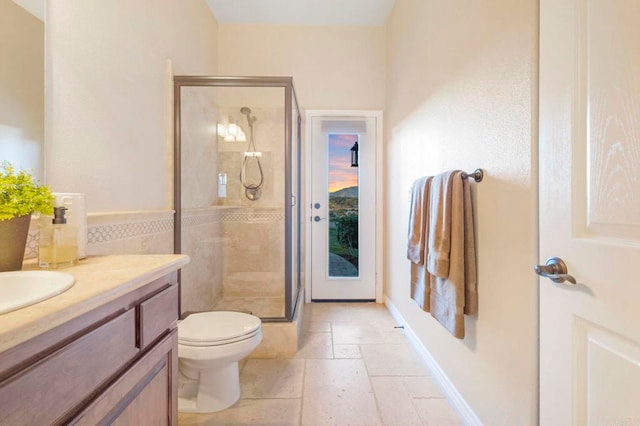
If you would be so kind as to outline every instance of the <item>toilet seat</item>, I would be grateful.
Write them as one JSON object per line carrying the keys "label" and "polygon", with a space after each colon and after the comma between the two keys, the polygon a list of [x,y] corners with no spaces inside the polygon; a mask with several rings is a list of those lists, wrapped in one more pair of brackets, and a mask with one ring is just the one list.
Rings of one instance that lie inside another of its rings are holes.
{"label": "toilet seat", "polygon": [[252,338],[261,332],[261,322],[259,318],[252,315],[239,312],[225,311],[214,311],[212,312],[204,312],[192,314],[178,324],[178,343],[187,346],[215,346],[228,344]]}

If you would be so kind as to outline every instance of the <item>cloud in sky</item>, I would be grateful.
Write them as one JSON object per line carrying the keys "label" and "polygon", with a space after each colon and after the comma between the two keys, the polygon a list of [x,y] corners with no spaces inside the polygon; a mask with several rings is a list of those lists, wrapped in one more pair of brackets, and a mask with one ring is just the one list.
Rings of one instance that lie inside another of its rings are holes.
{"label": "cloud in sky", "polygon": [[356,134],[329,134],[329,191],[332,192],[344,188],[358,185],[358,167],[351,167],[351,154],[350,150],[354,143],[358,138]]}

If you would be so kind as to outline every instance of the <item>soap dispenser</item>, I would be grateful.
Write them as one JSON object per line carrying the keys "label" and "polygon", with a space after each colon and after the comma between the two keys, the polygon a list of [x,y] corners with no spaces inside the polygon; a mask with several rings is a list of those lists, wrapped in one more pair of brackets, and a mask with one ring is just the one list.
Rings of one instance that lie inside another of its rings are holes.
{"label": "soap dispenser", "polygon": [[66,207],[54,207],[54,216],[51,223],[44,226],[40,229],[39,244],[39,266],[42,268],[51,268],[53,269],[71,266],[77,263],[78,259],[78,233],[75,227],[67,224],[67,220],[65,216]]}

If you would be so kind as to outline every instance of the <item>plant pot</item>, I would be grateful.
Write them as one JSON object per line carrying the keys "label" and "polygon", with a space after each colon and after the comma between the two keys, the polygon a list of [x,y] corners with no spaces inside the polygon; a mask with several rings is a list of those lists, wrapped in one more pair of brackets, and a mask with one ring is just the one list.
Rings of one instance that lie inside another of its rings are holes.
{"label": "plant pot", "polygon": [[0,247],[3,247],[0,251],[0,272],[20,270],[22,266],[28,233],[30,223],[31,215],[25,215],[23,216],[18,216],[8,220],[0,221]]}

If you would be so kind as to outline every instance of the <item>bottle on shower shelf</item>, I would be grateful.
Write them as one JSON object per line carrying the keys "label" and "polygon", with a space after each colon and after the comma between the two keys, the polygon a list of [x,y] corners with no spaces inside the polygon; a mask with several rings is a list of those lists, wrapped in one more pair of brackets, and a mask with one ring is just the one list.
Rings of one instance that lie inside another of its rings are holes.
{"label": "bottle on shower shelf", "polygon": [[227,196],[227,174],[225,173],[219,173],[218,176],[218,196],[219,202],[223,203],[222,202]]}

